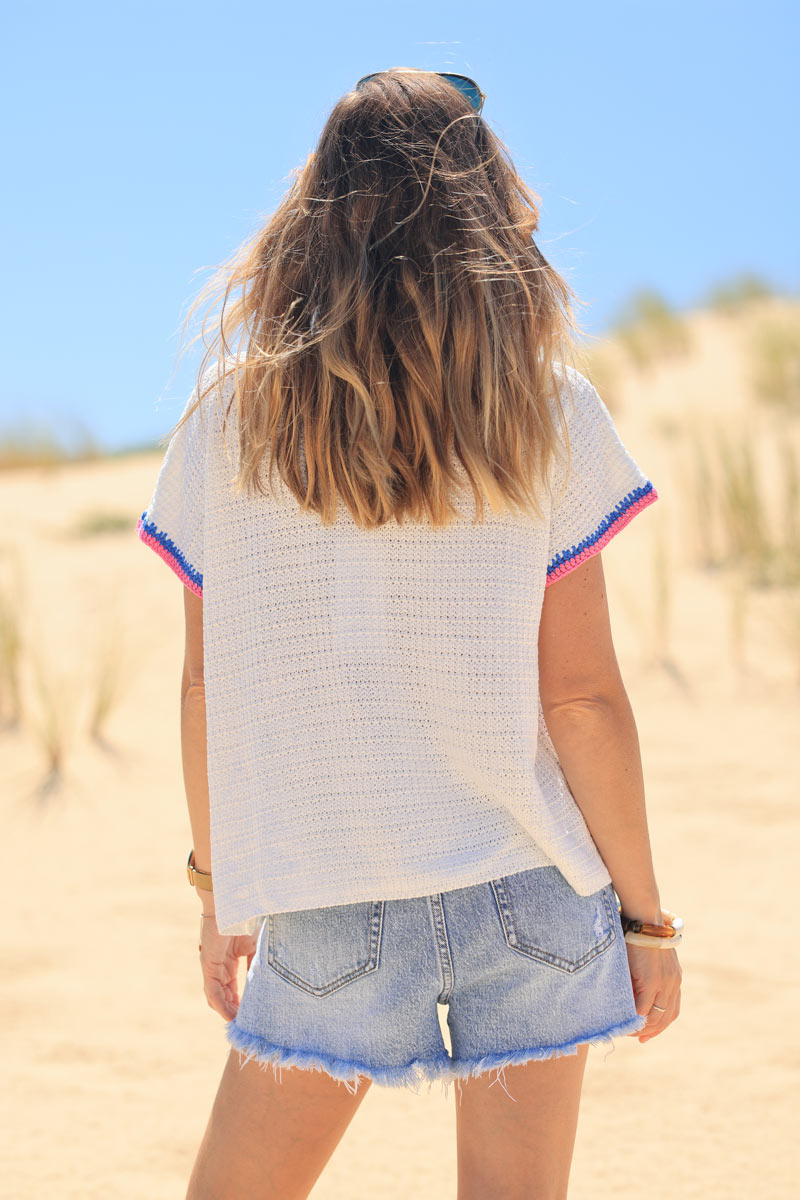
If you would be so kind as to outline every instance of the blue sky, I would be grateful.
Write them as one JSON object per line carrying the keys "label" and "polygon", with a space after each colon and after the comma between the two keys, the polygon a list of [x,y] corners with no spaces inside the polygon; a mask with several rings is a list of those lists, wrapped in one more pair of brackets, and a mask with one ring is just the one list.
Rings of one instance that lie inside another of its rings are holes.
{"label": "blue sky", "polygon": [[175,421],[192,385],[196,353],[174,371],[180,324],[200,284],[272,211],[288,185],[287,175],[313,148],[333,103],[364,73],[397,65],[470,73],[487,93],[484,114],[544,203],[538,244],[590,307],[578,311],[584,329],[602,334],[635,288],[654,287],[681,309],[703,302],[708,287],[747,269],[783,291],[798,291],[796,87],[797,4],[776,2],[576,3],[510,7],[469,3],[213,4],[24,4],[7,10],[3,77],[7,182],[2,192],[5,281],[1,303],[6,346],[0,418],[4,429],[23,419],[46,419],[65,435],[85,427],[109,450],[157,438]]}

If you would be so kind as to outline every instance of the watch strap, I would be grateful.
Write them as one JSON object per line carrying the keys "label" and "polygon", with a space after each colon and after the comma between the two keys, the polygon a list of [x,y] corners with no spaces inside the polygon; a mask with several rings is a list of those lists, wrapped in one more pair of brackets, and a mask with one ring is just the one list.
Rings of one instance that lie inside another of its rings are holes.
{"label": "watch strap", "polygon": [[212,881],[212,877],[211,873],[198,870],[194,865],[194,848],[191,849],[187,863],[187,874],[189,882],[191,885],[206,891],[213,891]]}

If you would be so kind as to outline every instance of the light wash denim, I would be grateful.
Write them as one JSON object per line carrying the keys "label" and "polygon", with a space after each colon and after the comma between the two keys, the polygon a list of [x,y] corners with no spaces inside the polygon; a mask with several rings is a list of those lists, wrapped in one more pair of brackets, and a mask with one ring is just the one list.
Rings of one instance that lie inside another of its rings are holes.
{"label": "light wash denim", "polygon": [[[421,1082],[458,1080],[494,1069],[502,1086],[505,1066],[577,1052],[579,1044],[606,1042],[644,1027],[646,1017],[637,1015],[619,912],[611,883],[589,896],[579,896],[556,867],[545,865],[476,885],[410,899],[368,901],[268,915],[263,921],[236,1017],[226,1026],[225,1037],[240,1053],[241,1066],[253,1057],[264,1066],[321,1069],[356,1092],[360,1075],[382,1086],[406,1086],[418,1092]],[[446,1005],[452,1055],[448,1053],[439,1023],[437,1004]]]}

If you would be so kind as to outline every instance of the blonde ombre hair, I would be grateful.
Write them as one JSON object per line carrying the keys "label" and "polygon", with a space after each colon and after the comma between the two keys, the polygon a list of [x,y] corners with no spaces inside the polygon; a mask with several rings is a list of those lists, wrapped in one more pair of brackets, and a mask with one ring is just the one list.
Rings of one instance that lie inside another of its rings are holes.
{"label": "blonde ombre hair", "polygon": [[[266,493],[259,470],[268,452],[270,487],[274,468],[302,506],[332,525],[340,497],[358,525],[367,528],[405,517],[446,527],[455,515],[449,492],[457,483],[450,455],[458,458],[475,495],[476,519],[483,519],[483,494],[495,512],[508,506],[541,515],[538,484],[546,485],[556,439],[555,411],[567,435],[557,389],[568,380],[553,365],[575,351],[572,289],[545,259],[531,236],[538,227],[540,199],[519,176],[504,145],[456,88],[433,72],[394,67],[342,97],[332,109],[317,145],[273,214],[214,275],[190,306],[185,325],[204,302],[210,304],[199,334],[207,348],[199,369],[196,399],[176,427],[233,372],[240,452],[235,490]],[[215,337],[207,342],[209,315],[221,300]],[[211,359],[217,363],[214,380],[201,389]]]}

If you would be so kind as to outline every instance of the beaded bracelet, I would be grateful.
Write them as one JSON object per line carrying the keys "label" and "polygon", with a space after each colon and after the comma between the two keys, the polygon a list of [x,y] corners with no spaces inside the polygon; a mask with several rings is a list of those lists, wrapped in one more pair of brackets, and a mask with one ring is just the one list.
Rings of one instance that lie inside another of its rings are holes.
{"label": "beaded bracelet", "polygon": [[669,938],[662,938],[654,937],[650,935],[633,933],[629,931],[624,936],[625,943],[641,946],[645,946],[652,949],[661,950],[668,950],[672,949],[682,941],[682,934],[679,933]]}
{"label": "beaded bracelet", "polygon": [[667,923],[663,924],[650,923],[626,917],[622,914],[621,906],[618,906],[625,941],[631,944],[661,949],[671,949],[681,942],[684,922],[679,916],[666,910],[662,910]]}

